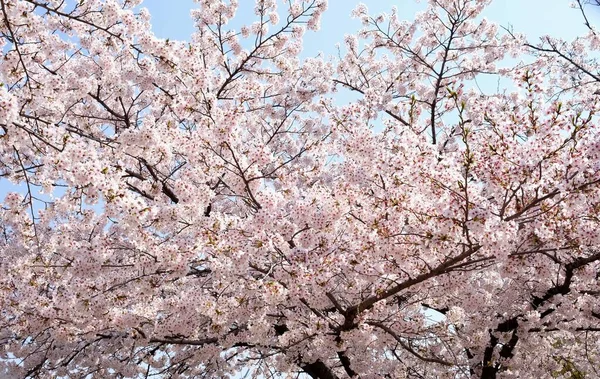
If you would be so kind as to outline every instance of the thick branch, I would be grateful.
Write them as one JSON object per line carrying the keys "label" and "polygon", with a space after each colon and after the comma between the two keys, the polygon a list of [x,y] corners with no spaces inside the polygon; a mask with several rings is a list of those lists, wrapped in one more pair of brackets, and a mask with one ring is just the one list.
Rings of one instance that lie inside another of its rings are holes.
{"label": "thick branch", "polygon": [[337,375],[329,368],[326,364],[319,360],[315,362],[310,364],[306,364],[301,367],[304,372],[308,374],[311,378],[316,379],[338,379]]}
{"label": "thick branch", "polygon": [[360,312],[371,308],[377,302],[390,297],[410,287],[423,282],[429,279],[446,273],[451,271],[454,265],[474,254],[482,247],[480,246],[476,246],[465,250],[461,255],[448,259],[443,263],[434,268],[428,272],[405,281],[396,286],[372,296],[358,304],[348,308],[345,313],[346,317],[345,324],[343,325],[343,329],[348,329],[352,327],[356,317]]}

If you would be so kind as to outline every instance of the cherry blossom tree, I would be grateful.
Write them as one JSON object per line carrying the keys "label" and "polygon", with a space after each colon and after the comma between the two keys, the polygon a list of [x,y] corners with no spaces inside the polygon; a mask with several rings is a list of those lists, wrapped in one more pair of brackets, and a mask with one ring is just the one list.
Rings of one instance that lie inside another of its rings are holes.
{"label": "cherry blossom tree", "polygon": [[[483,17],[490,0],[430,0],[425,10],[406,22],[397,7],[384,15],[371,15],[363,4],[352,13],[364,25],[356,35],[347,36],[336,60],[300,57],[304,32],[318,29],[326,0],[255,0],[255,22],[237,29],[227,25],[236,15],[238,0],[200,0],[192,14],[197,30],[186,43],[154,37],[141,0],[0,0],[0,175],[23,189],[5,196],[0,211],[0,365],[3,377],[196,378],[246,374],[264,377],[361,378],[539,378],[599,375],[600,163],[600,65],[594,58],[600,48],[600,35],[586,19],[589,32],[571,42],[548,36],[534,42]],[[475,79],[490,75],[508,85],[491,94],[476,89]],[[358,99],[342,105],[337,96],[344,92],[354,92]]]}

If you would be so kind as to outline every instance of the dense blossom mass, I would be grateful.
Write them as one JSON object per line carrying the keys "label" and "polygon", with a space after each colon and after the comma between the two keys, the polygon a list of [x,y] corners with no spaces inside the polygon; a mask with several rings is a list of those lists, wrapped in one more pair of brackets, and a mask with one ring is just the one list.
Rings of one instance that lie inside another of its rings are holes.
{"label": "dense blossom mass", "polygon": [[[0,377],[197,378],[245,374],[268,378],[305,376],[315,378],[559,378],[600,376],[600,233],[600,95],[599,33],[586,17],[584,1],[573,4],[589,31],[572,42],[548,36],[535,41],[485,19],[485,8],[492,0],[430,0],[412,21],[402,21],[401,8],[382,15],[370,15],[365,5],[358,5],[352,15],[364,24],[361,30],[344,38],[337,58],[301,58],[303,33],[318,30],[327,0],[256,0],[254,23],[233,27],[239,0],[198,0],[192,13],[196,32],[185,42],[156,38],[141,0],[0,0],[0,180],[19,186],[0,201]],[[493,93],[478,89],[474,80],[485,76],[500,84]]]}

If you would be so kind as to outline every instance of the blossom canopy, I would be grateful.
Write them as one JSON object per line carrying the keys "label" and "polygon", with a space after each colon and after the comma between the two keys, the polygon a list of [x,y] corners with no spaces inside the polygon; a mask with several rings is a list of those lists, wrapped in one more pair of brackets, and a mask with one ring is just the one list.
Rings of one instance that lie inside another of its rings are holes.
{"label": "blossom canopy", "polygon": [[[374,16],[361,3],[351,15],[362,22],[362,29],[345,38],[336,58],[301,57],[304,33],[318,31],[327,0],[255,0],[253,23],[233,28],[239,0],[199,0],[191,13],[196,29],[187,42],[156,38],[141,0],[0,0],[0,179],[20,187],[0,200],[0,377],[192,378],[233,376],[243,373],[269,379],[303,374],[313,378],[501,378],[599,376],[600,344],[600,234],[600,63],[600,34],[587,19],[583,0],[574,3],[589,31],[572,42],[547,35],[537,42],[485,19],[490,0],[432,0],[409,22],[398,8]],[[500,83],[493,93],[480,91],[475,81],[485,76]]]}

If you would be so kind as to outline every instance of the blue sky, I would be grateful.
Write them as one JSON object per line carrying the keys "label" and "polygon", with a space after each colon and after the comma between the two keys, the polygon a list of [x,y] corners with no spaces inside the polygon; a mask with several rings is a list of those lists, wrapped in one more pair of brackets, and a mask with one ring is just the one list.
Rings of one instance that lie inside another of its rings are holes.
{"label": "blue sky", "polygon": [[[505,27],[511,27],[517,33],[524,33],[534,45],[541,36],[548,35],[571,40],[587,32],[580,10],[569,7],[572,0],[493,0],[491,5],[484,11],[483,16]],[[360,21],[349,16],[353,9],[361,2],[367,5],[370,14],[389,13],[394,6],[398,7],[400,18],[412,21],[416,13],[426,7],[428,0],[329,0],[328,9],[322,18],[321,29],[317,32],[306,32],[302,53],[302,57],[313,57],[322,52],[326,58],[337,54],[336,44],[343,44],[345,34],[355,34],[361,27]],[[148,8],[152,16],[152,26],[156,36],[176,40],[187,40],[194,31],[193,22],[188,14],[196,5],[193,0],[145,0],[142,5]],[[253,10],[255,0],[238,0],[240,4],[237,16],[233,21],[232,29],[239,29],[240,25],[253,23],[256,19]],[[498,81],[489,75],[477,78],[477,85],[486,95],[497,91]],[[600,7],[586,7],[588,18],[592,24],[600,26]],[[340,104],[355,99],[354,93],[344,92],[337,95],[336,102]],[[510,65],[518,62],[511,61]]]}
{"label": "blue sky", "polygon": [[[585,32],[581,15],[578,10],[569,7],[570,0],[494,0],[484,14],[487,18],[504,26],[513,25],[515,31],[523,33],[534,38],[544,35],[552,35],[570,39]],[[342,42],[345,34],[352,33],[360,28],[360,22],[350,18],[350,12],[361,1],[355,0],[329,0],[329,8],[323,18],[320,31],[316,33],[308,33],[304,49],[304,56],[313,56],[320,51],[327,55],[335,53],[335,44]],[[157,36],[179,40],[187,40],[194,29],[188,11],[195,6],[193,0],[145,0],[143,6],[147,7],[152,15],[152,25]],[[425,5],[427,1],[421,0],[419,5],[416,0],[362,0],[372,13],[388,12],[394,5],[398,7],[400,15],[409,20],[413,18],[414,14]],[[241,5],[238,15],[241,22],[254,22],[252,11],[254,0],[239,0]],[[600,8],[596,9],[590,7],[588,15],[596,26],[600,20]]]}

